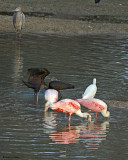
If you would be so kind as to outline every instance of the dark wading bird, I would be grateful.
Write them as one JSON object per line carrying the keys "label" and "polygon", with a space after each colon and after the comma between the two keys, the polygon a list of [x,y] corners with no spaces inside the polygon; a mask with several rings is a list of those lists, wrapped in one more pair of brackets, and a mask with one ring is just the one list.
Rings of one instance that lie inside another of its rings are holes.
{"label": "dark wading bird", "polygon": [[38,97],[41,90],[43,89],[47,89],[47,86],[45,82],[44,81],[45,77],[49,74],[51,73],[45,68],[31,68],[27,70],[29,75],[28,80],[29,81],[24,81],[23,79],[23,83],[29,88],[32,88],[34,91],[35,96],[36,94],[37,100],[38,102]]}
{"label": "dark wading bird", "polygon": [[17,34],[20,34],[21,31],[23,26],[24,26],[25,22],[25,16],[23,12],[22,13],[22,8],[21,7],[17,7],[14,11],[13,18],[13,24]]}
{"label": "dark wading bird", "polygon": [[59,101],[62,97],[60,93],[60,90],[69,89],[73,89],[74,87],[74,85],[67,83],[64,82],[56,79],[54,76],[49,83],[47,90],[48,89],[54,89],[58,91],[59,95]]}
{"label": "dark wading bird", "polygon": [[99,3],[101,1],[99,0],[95,0],[95,3]]}
{"label": "dark wading bird", "polygon": [[48,83],[50,84],[46,84],[44,80],[46,76],[50,74],[50,72],[45,68],[30,68],[29,70],[28,68],[29,77],[27,82],[23,80],[23,83],[28,87],[34,89],[34,92],[37,97],[37,101],[38,101],[38,97],[41,90],[43,89],[47,90],[45,89],[54,89],[58,91],[59,92],[61,90],[66,89],[70,89],[74,88],[74,85],[60,81],[55,78],[52,78],[50,82]]}

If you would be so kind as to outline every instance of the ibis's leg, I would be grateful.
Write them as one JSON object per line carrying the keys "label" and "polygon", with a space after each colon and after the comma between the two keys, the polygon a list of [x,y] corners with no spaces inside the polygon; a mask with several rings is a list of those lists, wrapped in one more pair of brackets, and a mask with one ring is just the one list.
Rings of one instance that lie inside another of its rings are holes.
{"label": "ibis's leg", "polygon": [[61,95],[60,91],[58,91],[59,95],[58,101],[62,99],[62,95]]}

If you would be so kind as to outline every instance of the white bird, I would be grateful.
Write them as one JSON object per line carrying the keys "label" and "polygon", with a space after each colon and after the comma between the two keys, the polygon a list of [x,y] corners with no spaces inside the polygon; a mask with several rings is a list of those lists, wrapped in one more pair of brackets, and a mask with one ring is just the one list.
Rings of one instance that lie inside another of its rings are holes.
{"label": "white bird", "polygon": [[24,27],[25,21],[25,16],[23,12],[22,13],[22,8],[21,7],[17,7],[14,11],[13,18],[13,24],[16,31],[16,33],[20,33],[20,30],[21,32],[23,25]]}
{"label": "white bird", "polygon": [[45,91],[45,100],[47,101],[45,105],[45,111],[47,111],[50,106],[51,105],[55,103],[56,101],[57,103],[58,97],[58,91],[54,89],[49,89]]}
{"label": "white bird", "polygon": [[93,84],[89,85],[86,89],[83,95],[82,96],[83,99],[94,98],[95,95],[97,91],[96,80],[96,78],[93,79]]}

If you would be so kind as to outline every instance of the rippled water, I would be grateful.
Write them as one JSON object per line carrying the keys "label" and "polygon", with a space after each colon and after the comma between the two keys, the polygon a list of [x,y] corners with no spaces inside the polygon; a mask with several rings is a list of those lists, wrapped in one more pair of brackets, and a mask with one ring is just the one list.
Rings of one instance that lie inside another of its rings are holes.
{"label": "rippled water", "polygon": [[[22,84],[22,79],[27,79],[26,70],[31,67],[45,67],[52,73],[46,78],[46,82],[49,82],[51,77],[54,76],[61,80],[75,85],[75,89],[62,91],[63,98],[80,98],[86,87],[92,83],[92,79],[96,76],[98,90],[96,96],[98,98],[107,100],[122,101],[127,100],[128,90],[127,92],[128,78],[128,35],[96,35],[72,36],[46,35],[23,34],[20,39],[17,40],[14,33],[0,33],[0,98],[0,159],[65,159],[114,159],[126,160],[128,156],[127,151],[128,144],[127,135],[128,127],[127,122],[128,108],[123,106],[120,102],[120,106],[114,106],[110,103],[108,105],[108,109],[111,113],[111,117],[109,121],[107,121],[98,113],[98,122],[94,121],[94,113],[92,113],[93,118],[91,123],[89,123],[85,120],[83,120],[75,115],[72,115],[71,124],[65,123],[63,113],[50,111],[48,113],[44,113],[44,91],[40,95],[38,105],[34,98],[33,91]],[[83,112],[86,108],[82,108]]]}

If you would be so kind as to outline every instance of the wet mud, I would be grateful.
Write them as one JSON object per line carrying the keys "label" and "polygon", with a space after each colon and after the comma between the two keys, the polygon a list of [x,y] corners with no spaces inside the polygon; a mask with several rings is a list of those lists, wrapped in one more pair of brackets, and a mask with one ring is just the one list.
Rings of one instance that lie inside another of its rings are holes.
{"label": "wet mud", "polygon": [[99,4],[95,4],[93,0],[91,1],[63,1],[62,0],[58,1],[50,1],[52,0],[46,1],[45,0],[41,1],[39,0],[38,3],[34,0],[29,0],[26,2],[22,0],[17,2],[18,1],[12,0],[10,4],[10,0],[6,0],[1,2],[0,3],[0,24],[1,22],[0,30],[6,32],[13,32],[15,31],[13,27],[12,21],[13,11],[16,7],[21,6],[23,9],[23,11],[26,16],[26,23],[24,29],[23,27],[23,32],[46,33],[62,33],[73,34],[106,33],[121,33],[125,34],[128,33],[128,1],[126,0],[122,2],[118,0],[105,0],[103,1],[101,0]]}

